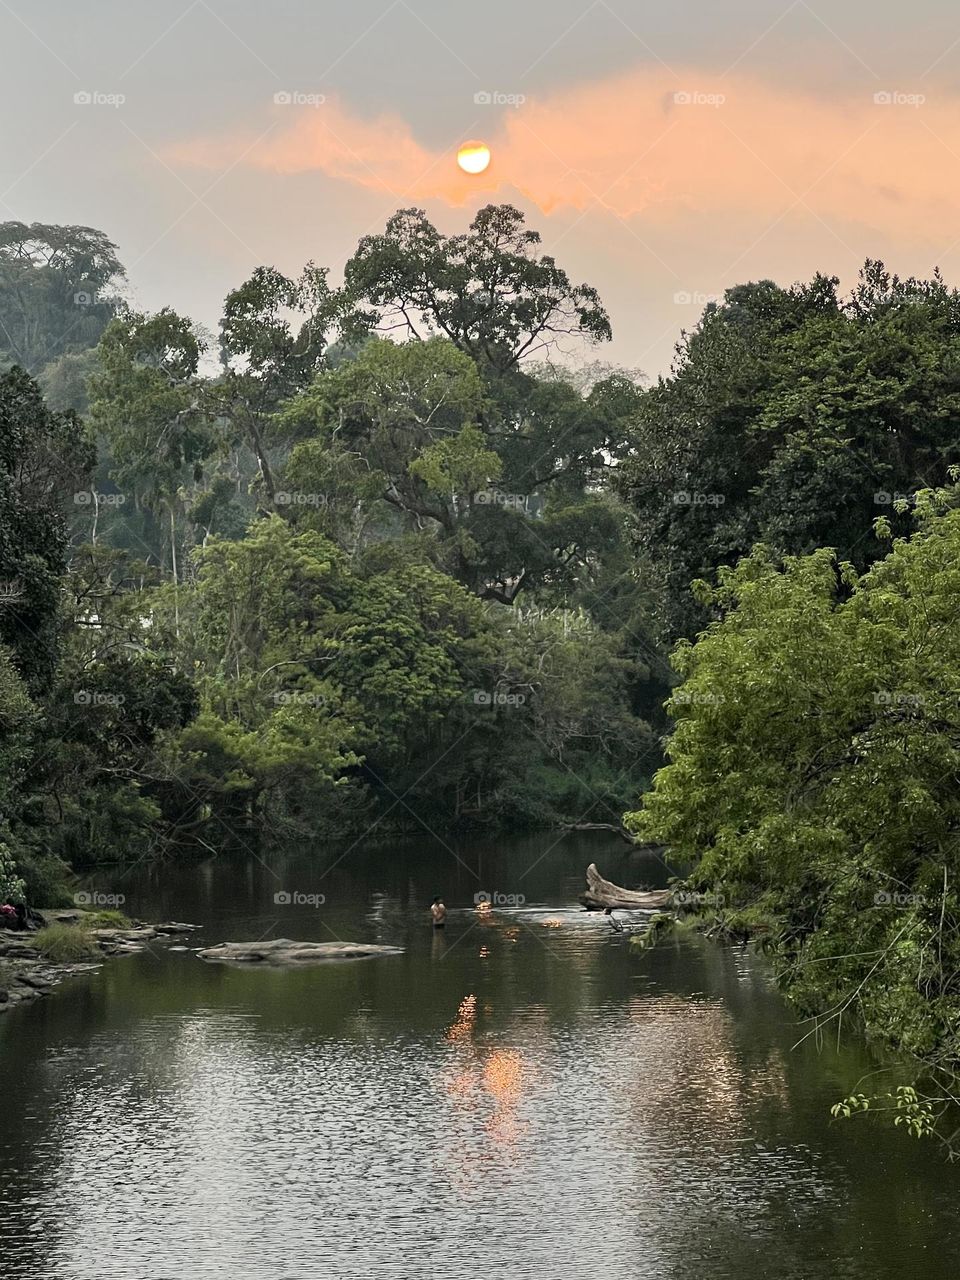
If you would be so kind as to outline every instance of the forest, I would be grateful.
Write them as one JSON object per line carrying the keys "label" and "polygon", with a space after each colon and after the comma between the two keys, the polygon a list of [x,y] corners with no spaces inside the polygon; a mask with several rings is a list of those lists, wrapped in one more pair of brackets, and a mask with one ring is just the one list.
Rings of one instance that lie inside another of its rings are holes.
{"label": "forest", "polygon": [[[358,244],[338,285],[314,262],[292,278],[265,264],[227,295],[216,334],[168,308],[146,315],[130,304],[131,283],[106,232],[79,226],[0,223],[0,900],[51,906],[69,897],[72,874],[95,863],[171,858],[310,836],[385,842],[397,834],[614,827],[668,851],[695,889],[723,901],[723,934],[758,938],[818,1034],[855,1022],[950,1080],[960,1052],[956,751],[960,742],[960,500],[960,295],[940,278],[903,280],[869,259],[849,295],[827,275],[785,288],[764,280],[731,288],[679,337],[672,370],[655,380],[598,359],[612,328],[598,291],[571,280],[514,207],[489,205],[460,234],[443,235],[420,209],[402,209]],[[909,1103],[911,1123],[929,1129],[947,1095]]]}

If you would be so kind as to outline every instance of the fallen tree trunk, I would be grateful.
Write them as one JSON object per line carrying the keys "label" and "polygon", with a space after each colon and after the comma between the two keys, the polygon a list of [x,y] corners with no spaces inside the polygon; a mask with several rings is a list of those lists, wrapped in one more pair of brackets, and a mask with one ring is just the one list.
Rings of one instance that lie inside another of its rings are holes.
{"label": "fallen tree trunk", "polygon": [[655,910],[663,908],[670,904],[672,897],[671,890],[632,890],[624,888],[606,880],[601,876],[595,864],[591,863],[586,870],[587,889],[578,899],[589,910],[640,909],[647,910]]}

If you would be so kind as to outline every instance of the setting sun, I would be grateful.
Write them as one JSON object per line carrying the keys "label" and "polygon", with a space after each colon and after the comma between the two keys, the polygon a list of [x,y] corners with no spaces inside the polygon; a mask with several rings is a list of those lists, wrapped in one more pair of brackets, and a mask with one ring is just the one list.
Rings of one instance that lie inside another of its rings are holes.
{"label": "setting sun", "polygon": [[491,158],[491,152],[485,143],[477,141],[469,141],[460,146],[457,156],[457,162],[460,168],[468,174],[475,175],[482,173],[488,168]]}

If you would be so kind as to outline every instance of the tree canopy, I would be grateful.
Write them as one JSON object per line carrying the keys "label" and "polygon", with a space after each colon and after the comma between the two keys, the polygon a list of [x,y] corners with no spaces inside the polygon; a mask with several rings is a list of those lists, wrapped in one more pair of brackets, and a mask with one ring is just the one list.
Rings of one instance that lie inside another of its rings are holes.
{"label": "tree canopy", "polygon": [[709,305],[697,329],[681,342],[674,371],[644,394],[636,420],[633,450],[617,475],[617,488],[630,507],[636,548],[662,585],[662,628],[670,635],[692,635],[709,617],[689,596],[689,582],[733,564],[759,541],[793,555],[828,546],[863,569],[878,554],[870,533],[874,517],[886,513],[900,533],[909,527],[893,501],[945,481],[948,466],[960,458],[960,296],[941,281],[900,280],[875,262],[868,262],[851,297],[840,299],[836,280],[818,276],[809,284],[782,289],[769,282],[729,289],[722,303]]}
{"label": "tree canopy", "polygon": [[348,322],[355,332],[375,328],[417,339],[441,334],[470,356],[484,373],[503,375],[525,358],[551,351],[572,335],[603,342],[611,338],[610,322],[594,287],[573,284],[551,256],[536,253],[541,235],[524,225],[523,213],[510,205],[488,205],[478,212],[466,233],[447,237],[438,231],[419,208],[400,210],[389,219],[384,234],[364,237],[345,269],[345,304],[351,311]]}

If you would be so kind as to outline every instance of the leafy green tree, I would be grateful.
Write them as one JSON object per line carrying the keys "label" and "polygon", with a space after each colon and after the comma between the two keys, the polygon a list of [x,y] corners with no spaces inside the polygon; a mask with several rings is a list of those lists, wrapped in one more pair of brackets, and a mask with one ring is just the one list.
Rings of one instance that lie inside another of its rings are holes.
{"label": "leafy green tree", "polygon": [[960,761],[960,511],[956,493],[923,492],[918,499],[922,527],[861,576],[827,549],[780,564],[762,549],[721,575],[718,589],[699,588],[722,614],[694,644],[681,643],[675,661],[684,680],[669,704],[677,726],[668,748],[670,760],[628,823],[639,836],[668,844],[674,864],[691,866],[693,887],[721,894],[731,918],[763,919],[785,989],[825,1027],[859,1019],[871,1034],[953,1072],[958,1064],[960,924],[960,809],[954,780]]}
{"label": "leafy green tree", "polygon": [[370,341],[352,361],[320,375],[303,394],[293,399],[278,420],[278,430],[295,443],[286,472],[290,501],[300,493],[322,498],[316,524],[331,534],[348,527],[358,509],[368,513],[367,538],[397,529],[420,532],[431,539],[436,562],[481,597],[511,604],[522,590],[544,584],[569,585],[588,561],[620,541],[620,524],[599,490],[610,456],[626,437],[626,418],[636,399],[625,387],[598,383],[586,397],[558,378],[546,383],[518,374],[500,384],[498,402],[488,397],[475,362],[443,337],[419,342]]}
{"label": "leafy green tree", "polygon": [[894,498],[946,480],[947,467],[960,457],[960,297],[940,281],[901,280],[869,261],[850,299],[839,300],[835,281],[821,277],[784,291],[767,281],[727,291],[723,304],[709,306],[696,330],[683,338],[673,372],[644,394],[636,418],[633,452],[617,472],[617,488],[630,508],[636,548],[660,585],[662,629],[669,635],[692,635],[710,617],[689,595],[690,582],[736,562],[759,540],[785,553],[801,554],[828,545],[863,569],[877,553],[869,532],[876,515],[887,514],[901,533],[908,522],[894,510]]}
{"label": "leafy green tree", "polygon": [[[309,263],[296,281],[271,268],[259,267],[248,281],[227,296],[220,328],[220,355],[223,373],[208,389],[212,409],[236,439],[245,439],[255,456],[266,501],[273,508],[276,504],[276,487],[267,436],[268,422],[281,403],[307,384],[322,365],[327,331],[341,305],[328,286],[325,271]],[[290,318],[295,316],[299,322],[295,327]]]}
{"label": "leafy green tree", "polygon": [[[197,715],[198,699],[191,677],[177,668],[173,652],[158,645],[155,638],[148,648],[141,597],[134,593],[119,593],[108,600],[100,596],[96,615],[86,614],[70,634],[53,693],[45,708],[44,747],[31,782],[39,794],[32,802],[30,819],[36,835],[45,838],[47,850],[74,867],[110,858],[117,861],[142,858],[151,846],[162,849],[169,834],[164,810],[177,786],[162,749],[163,736],[183,729]],[[89,601],[88,584],[79,573],[70,577],[70,589]]]}
{"label": "leafy green tree", "polygon": [[[628,690],[637,675],[635,661],[622,655],[616,635],[605,634],[583,609],[551,608],[526,604],[511,614],[498,609],[493,620],[498,638],[491,691],[507,691],[506,704],[479,707],[480,722],[493,720],[494,731],[487,733],[488,756],[483,775],[492,786],[491,811],[508,813],[529,826],[587,823],[619,825],[623,799],[646,787],[659,760],[658,743],[648,724],[632,710]],[[523,695],[522,703],[511,705],[509,695]]]}
{"label": "leafy green tree", "polygon": [[0,902],[24,900],[27,890],[23,874],[26,865],[28,872],[31,861],[29,841],[25,841],[18,827],[29,804],[28,782],[32,782],[36,737],[41,720],[41,710],[32,699],[7,650],[0,649]]}
{"label": "leafy green tree", "polygon": [[402,578],[389,570],[365,580],[354,575],[341,551],[315,530],[298,531],[276,515],[256,522],[241,543],[214,539],[199,553],[195,592],[180,599],[184,643],[203,697],[201,716],[179,739],[176,769],[191,791],[202,790],[234,817],[262,814],[295,816],[311,804],[326,805],[329,816],[339,804],[333,789],[350,785],[367,751],[375,748],[382,763],[402,753],[462,695],[461,659],[474,648],[479,606],[460,587],[428,566],[405,568]]}
{"label": "leafy green tree", "polygon": [[0,643],[8,647],[15,665],[33,692],[48,686],[56,664],[59,644],[61,578],[66,566],[67,539],[64,509],[71,495],[81,495],[93,462],[93,452],[82,426],[73,412],[53,413],[45,407],[38,385],[19,367],[0,375],[0,592]]}
{"label": "leafy green tree", "polygon": [[389,219],[384,234],[364,237],[345,269],[344,301],[354,314],[348,317],[347,332],[374,328],[415,338],[442,335],[471,357],[482,371],[500,375],[514,368],[521,359],[545,353],[573,334],[597,342],[611,339],[610,323],[595,288],[573,284],[550,255],[538,255],[539,233],[525,227],[523,213],[509,205],[487,206],[479,211],[465,234],[444,237],[419,209],[400,210]]}
{"label": "leafy green tree", "polygon": [[178,557],[185,535],[178,527],[178,517],[183,511],[183,488],[202,479],[203,465],[216,447],[204,401],[205,387],[197,369],[205,344],[191,323],[166,308],[152,317],[130,313],[113,321],[101,339],[97,372],[90,379],[92,425],[107,443],[113,463],[113,480],[126,497],[129,493],[139,505],[154,513],[165,527],[166,556],[174,581],[179,577]]}
{"label": "leafy green tree", "polygon": [[25,888],[24,881],[16,873],[16,868],[11,854],[5,845],[0,844],[0,903],[18,903],[23,901]]}
{"label": "leafy green tree", "polygon": [[[345,517],[358,502],[385,504],[418,528],[431,521],[449,538],[455,530],[457,502],[469,502],[473,485],[486,483],[485,465],[497,469],[497,457],[483,448],[474,428],[484,395],[474,362],[443,340],[401,346],[384,340],[367,343],[354,360],[320,375],[304,393],[290,401],[277,426],[291,440],[306,437],[293,451],[287,473],[292,483],[319,486],[323,504],[337,503]],[[466,493],[458,492],[455,480],[468,482]]]}

